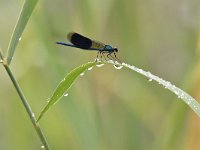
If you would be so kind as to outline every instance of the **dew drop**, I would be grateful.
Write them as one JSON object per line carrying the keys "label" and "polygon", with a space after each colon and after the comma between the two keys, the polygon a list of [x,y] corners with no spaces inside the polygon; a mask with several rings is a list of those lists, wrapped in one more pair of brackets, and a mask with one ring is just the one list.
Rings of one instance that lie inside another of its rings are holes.
{"label": "dew drop", "polygon": [[64,96],[66,97],[70,94],[67,93],[65,93]]}
{"label": "dew drop", "polygon": [[187,102],[187,104],[191,104],[192,100],[190,97]]}
{"label": "dew drop", "polygon": [[122,62],[122,65],[128,65],[126,63]]}
{"label": "dew drop", "polygon": [[121,64],[117,61],[114,61],[115,64]]}
{"label": "dew drop", "polygon": [[123,67],[124,66],[117,65],[113,65],[115,69],[122,69]]}
{"label": "dew drop", "polygon": [[79,75],[82,76],[84,75],[84,72],[83,72]]}
{"label": "dew drop", "polygon": [[47,103],[49,103],[50,99],[51,98],[47,98]]}
{"label": "dew drop", "polygon": [[33,113],[31,114],[34,119],[35,115],[35,114]]}
{"label": "dew drop", "polygon": [[138,69],[138,72],[141,73],[144,71],[142,69]]}
{"label": "dew drop", "polygon": [[19,41],[21,41],[21,37],[20,36]]}
{"label": "dew drop", "polygon": [[92,70],[93,68],[94,67],[90,67],[89,69],[88,67],[88,70]]}
{"label": "dew drop", "polygon": [[100,67],[101,67],[105,64],[98,64],[95,66]]}
{"label": "dew drop", "polygon": [[191,103],[191,101],[187,101],[187,104],[190,105]]}
{"label": "dew drop", "polygon": [[195,107],[193,108],[197,110],[198,108],[196,105],[192,106]]}
{"label": "dew drop", "polygon": [[43,145],[42,144],[41,149],[44,149],[46,147]]}

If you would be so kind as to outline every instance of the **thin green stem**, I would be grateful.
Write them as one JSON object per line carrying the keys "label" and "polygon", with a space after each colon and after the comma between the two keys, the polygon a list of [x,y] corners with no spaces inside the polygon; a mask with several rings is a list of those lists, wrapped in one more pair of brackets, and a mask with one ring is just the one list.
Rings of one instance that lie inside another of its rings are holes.
{"label": "thin green stem", "polygon": [[19,95],[22,102],[29,116],[36,131],[43,145],[42,147],[46,149],[46,150],[50,150],[50,148],[44,135],[39,125],[40,124],[36,122],[36,119],[34,114],[33,111],[32,111],[30,106],[19,85],[14,76],[7,63],[5,61],[3,64],[13,84],[18,94]]}

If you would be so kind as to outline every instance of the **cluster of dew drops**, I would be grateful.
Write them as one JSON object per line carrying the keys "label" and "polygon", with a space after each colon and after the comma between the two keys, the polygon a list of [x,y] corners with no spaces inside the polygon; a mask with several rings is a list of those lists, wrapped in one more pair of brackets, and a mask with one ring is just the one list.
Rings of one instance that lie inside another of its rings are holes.
{"label": "cluster of dew drops", "polygon": [[[119,62],[115,61],[115,63],[113,60],[109,60],[106,62],[111,63],[112,63],[114,67],[114,68],[119,70],[119,69],[123,68],[122,64],[121,66]],[[104,63],[99,63],[101,64],[96,64],[97,67],[101,67],[104,66]],[[93,69],[93,65],[91,68],[90,66],[87,70],[89,71]],[[95,59],[96,62],[102,62],[98,59]],[[79,75],[82,76],[86,73],[84,72],[83,72]]]}

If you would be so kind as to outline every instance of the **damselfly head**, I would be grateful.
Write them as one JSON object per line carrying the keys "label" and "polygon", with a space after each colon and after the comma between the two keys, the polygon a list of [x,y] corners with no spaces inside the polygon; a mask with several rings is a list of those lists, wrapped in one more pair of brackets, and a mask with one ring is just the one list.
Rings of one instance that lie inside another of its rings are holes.
{"label": "damselfly head", "polygon": [[115,52],[118,52],[118,48],[114,47],[116,48],[113,48]]}

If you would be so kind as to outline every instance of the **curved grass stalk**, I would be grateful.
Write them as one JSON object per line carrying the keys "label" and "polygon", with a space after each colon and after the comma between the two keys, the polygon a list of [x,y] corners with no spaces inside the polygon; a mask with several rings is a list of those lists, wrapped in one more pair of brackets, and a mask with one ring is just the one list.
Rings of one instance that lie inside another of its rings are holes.
{"label": "curved grass stalk", "polygon": [[131,65],[124,63],[112,62],[114,61],[108,60],[110,61],[98,62],[89,62],[78,67],[73,70],[65,76],[63,80],[59,83],[53,94],[48,103],[41,112],[37,121],[39,121],[46,112],[56,103],[61,99],[71,86],[73,84],[77,77],[84,73],[86,70],[90,70],[89,68],[96,66],[101,66],[105,64],[113,64],[116,69],[120,69],[124,67],[137,72],[142,75],[148,78],[150,82],[151,81],[155,81],[159,84],[163,85],[164,88],[169,90],[178,96],[178,98],[182,99],[186,104],[190,106],[195,113],[199,116],[200,116],[200,105],[194,98],[184,91],[167,81],[155,75],[154,75],[148,71],[145,71],[141,69]]}
{"label": "curved grass stalk", "polygon": [[46,149],[46,150],[50,150],[50,148],[44,135],[39,125],[40,124],[36,122],[36,119],[34,114],[29,104],[20,87],[12,72],[9,67],[6,61],[7,60],[3,60],[3,65],[7,72],[17,92],[27,112],[29,117],[30,118],[33,125],[40,139],[42,144],[44,145],[40,146]]}

